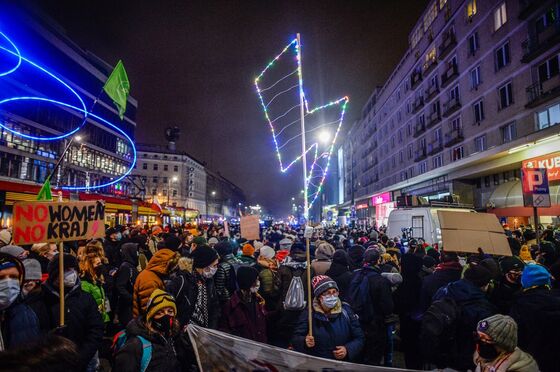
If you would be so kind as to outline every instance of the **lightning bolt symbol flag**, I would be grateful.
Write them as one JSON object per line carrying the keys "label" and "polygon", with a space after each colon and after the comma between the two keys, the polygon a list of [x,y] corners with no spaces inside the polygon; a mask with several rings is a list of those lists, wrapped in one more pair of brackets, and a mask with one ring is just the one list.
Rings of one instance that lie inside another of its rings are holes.
{"label": "lightning bolt symbol flag", "polygon": [[[281,172],[285,173],[305,156],[308,167],[304,181],[310,208],[320,194],[326,177],[328,173],[330,161],[343,120],[349,99],[347,96],[339,98],[322,105],[311,106],[306,98],[301,70],[301,45],[296,38],[289,43],[264,69],[255,80],[255,85],[264,115],[272,134],[272,141],[280,167]],[[304,106],[305,134],[305,151],[302,151],[301,140],[302,132],[300,128],[301,120],[301,101]]]}

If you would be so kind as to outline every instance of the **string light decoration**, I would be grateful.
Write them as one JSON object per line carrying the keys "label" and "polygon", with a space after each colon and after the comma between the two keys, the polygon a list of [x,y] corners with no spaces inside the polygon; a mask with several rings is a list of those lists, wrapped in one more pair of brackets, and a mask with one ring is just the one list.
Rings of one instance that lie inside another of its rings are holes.
{"label": "string light decoration", "polygon": [[[0,71],[0,78],[14,73],[24,65],[32,68],[38,71],[47,78],[60,85],[63,89],[68,91],[77,101],[78,105],[75,105],[42,96],[16,96],[4,98],[0,100],[0,107],[11,102],[46,103],[77,112],[83,116],[81,125],[63,134],[54,136],[35,136],[24,133],[14,129],[0,121],[0,127],[16,136],[37,141],[55,141],[63,139],[73,135],[87,124],[88,118],[121,134],[131,145],[133,161],[130,166],[123,174],[109,182],[92,186],[62,186],[61,189],[76,191],[82,191],[103,188],[117,183],[124,179],[131,172],[135,165],[137,160],[137,153],[135,145],[131,138],[120,128],[116,125],[101,117],[92,113],[87,110],[86,105],[82,97],[67,83],[63,79],[39,64],[23,56],[14,42],[4,33],[0,31],[0,62],[5,63],[10,67],[10,59],[16,60],[15,65],[4,71]],[[7,45],[2,45],[2,39]]]}
{"label": "string light decoration", "polygon": [[[301,57],[302,49],[298,39],[294,38],[282,51],[271,60],[257,77],[254,82],[260,104],[272,135],[272,140],[276,156],[282,173],[286,173],[305,156],[308,164],[310,164],[304,184],[307,191],[308,209],[310,209],[322,191],[324,183],[328,173],[331,157],[342,125],[349,100],[347,96],[334,100],[322,105],[311,108],[305,93],[301,69]],[[300,108],[300,96],[304,106],[306,127],[305,131],[306,137],[305,150],[296,148],[296,140],[303,135],[296,124],[301,122],[301,117],[295,108]],[[307,141],[309,134],[313,134],[320,129],[324,130],[329,128],[335,131],[326,144],[316,141]],[[273,82],[266,85],[266,81],[269,76]],[[282,63],[287,64],[285,69],[279,68]],[[326,120],[329,115],[334,116],[334,120]],[[314,125],[306,125],[311,121]],[[283,69],[288,72],[282,74]]]}

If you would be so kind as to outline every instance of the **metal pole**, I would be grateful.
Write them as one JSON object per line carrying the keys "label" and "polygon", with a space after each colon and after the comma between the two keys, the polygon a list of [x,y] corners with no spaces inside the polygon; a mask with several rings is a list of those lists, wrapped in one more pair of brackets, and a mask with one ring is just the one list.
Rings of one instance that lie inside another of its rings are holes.
{"label": "metal pole", "polygon": [[536,239],[537,244],[540,248],[540,238],[538,226],[539,224],[538,213],[538,209],[534,205],[533,210],[533,214],[535,227]]}
{"label": "metal pole", "polygon": [[351,171],[351,207],[350,205],[351,211],[351,227],[354,228],[355,226],[355,219],[356,217],[354,211],[355,198],[354,189],[354,152],[352,139],[350,137],[349,145],[350,143],[351,159],[350,169]]}
{"label": "metal pole", "polygon": [[[297,33],[298,61],[298,65],[300,105],[301,134],[302,152],[303,179],[304,183],[304,210],[305,226],[307,229],[308,219],[308,188],[307,171],[306,150],[305,127],[304,116],[305,118],[304,95],[303,88],[302,65],[302,57],[301,38],[299,33]],[[311,288],[310,253],[310,245],[309,238],[304,237],[306,244],[307,275],[308,313],[308,323],[309,327],[308,332],[309,336],[313,335],[312,326],[312,305]]]}

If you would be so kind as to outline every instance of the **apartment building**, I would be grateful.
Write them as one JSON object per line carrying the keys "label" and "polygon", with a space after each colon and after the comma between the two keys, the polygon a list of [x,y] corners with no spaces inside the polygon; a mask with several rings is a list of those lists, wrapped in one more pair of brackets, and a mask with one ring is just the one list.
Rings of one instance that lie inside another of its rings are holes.
{"label": "apartment building", "polygon": [[355,123],[339,153],[344,160],[344,200],[339,213],[356,209],[358,219],[371,223],[384,224],[399,195],[416,195],[439,200],[451,197],[463,203],[473,204],[477,209],[491,211],[515,224],[527,223],[532,210],[523,206],[519,177],[521,166],[546,165],[550,170],[552,208],[542,209],[549,221],[560,214],[557,202],[560,160],[560,99],[559,51],[560,43],[559,1],[531,0],[433,0],[423,14],[409,35],[409,48],[384,85],[376,88],[363,108],[361,119]]}

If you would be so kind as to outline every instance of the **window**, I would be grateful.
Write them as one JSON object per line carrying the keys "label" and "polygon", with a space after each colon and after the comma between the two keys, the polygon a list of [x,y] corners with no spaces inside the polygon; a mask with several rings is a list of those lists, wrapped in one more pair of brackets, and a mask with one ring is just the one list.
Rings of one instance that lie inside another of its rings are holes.
{"label": "window", "polygon": [[481,84],[481,74],[480,65],[474,68],[470,71],[471,85],[471,89],[473,90],[477,90],[479,85]]}
{"label": "window", "polygon": [[443,10],[445,5],[447,2],[447,0],[439,0],[439,9],[442,10]]}
{"label": "window", "polygon": [[154,184],[155,182],[157,185],[158,181],[159,181],[157,176],[154,176],[152,180]]}
{"label": "window", "polygon": [[392,159],[392,167],[395,168],[396,166],[396,156],[393,156]]}
{"label": "window", "polygon": [[481,135],[483,136],[479,136],[474,139],[475,148],[475,152],[482,152],[486,150],[487,149],[486,140],[486,135]]}
{"label": "window", "polygon": [[153,170],[158,170],[158,164],[153,164]]}
{"label": "window", "polygon": [[175,190],[172,190],[172,196],[175,197],[177,196],[177,190],[173,189]]}
{"label": "window", "polygon": [[414,176],[414,167],[410,167],[408,170],[408,174],[409,178],[413,178]]}
{"label": "window", "polygon": [[470,20],[477,12],[476,0],[468,0],[466,6],[466,10],[468,19]]}
{"label": "window", "polygon": [[552,7],[547,9],[545,13],[538,17],[535,22],[535,25],[537,33],[541,33],[542,32],[551,25],[553,24],[556,18],[556,13],[555,8]]}
{"label": "window", "polygon": [[424,17],[423,23],[424,31],[425,32],[426,32],[437,16],[438,8],[437,3],[436,1],[428,10],[428,11]]}
{"label": "window", "polygon": [[162,190],[163,196],[167,196],[167,189],[164,189]]}
{"label": "window", "polygon": [[450,127],[451,131],[457,131],[461,129],[461,121],[460,116],[457,116],[450,121]]}
{"label": "window", "polygon": [[455,100],[459,100],[459,85],[457,85],[455,86],[449,90],[448,95],[449,95],[449,99],[450,101]]}
{"label": "window", "polygon": [[402,149],[399,153],[399,162],[402,163],[404,162],[404,155]]}
{"label": "window", "polygon": [[451,150],[451,160],[453,161],[457,161],[463,158],[464,156],[464,151],[463,146],[459,146],[454,148]]}
{"label": "window", "polygon": [[156,195],[157,193],[157,191],[154,187],[152,190],[152,195]]}
{"label": "window", "polygon": [[474,113],[475,123],[480,123],[483,119],[484,121],[484,112],[483,101],[481,100],[473,104],[473,109]]}
{"label": "window", "polygon": [[503,109],[509,106],[513,103],[512,89],[512,85],[510,81],[508,83],[499,88],[498,92],[499,94],[500,105],[500,109]]}
{"label": "window", "polygon": [[441,127],[438,127],[434,132],[434,142],[437,143],[441,143],[442,141],[442,131]]}
{"label": "window", "polygon": [[167,183],[168,181],[168,177],[163,177],[163,183]]}
{"label": "window", "polygon": [[494,31],[496,31],[502,27],[507,21],[507,19],[506,2],[504,1],[494,12]]}
{"label": "window", "polygon": [[499,174],[494,174],[493,177],[493,183],[495,186],[499,185]]}
{"label": "window", "polygon": [[408,158],[409,160],[413,158],[413,148],[412,144],[409,144],[408,147]]}
{"label": "window", "polygon": [[513,122],[506,125],[501,128],[502,132],[502,137],[503,143],[511,142],[512,140],[516,139],[517,135],[516,134],[516,126],[515,122]]}
{"label": "window", "polygon": [[427,172],[427,161],[424,161],[419,164],[419,174],[422,174]]}
{"label": "window", "polygon": [[485,176],[484,179],[484,183],[486,188],[490,187],[490,176]]}
{"label": "window", "polygon": [[507,42],[495,51],[495,58],[496,70],[500,70],[501,69],[510,63],[510,59],[509,42]]}
{"label": "window", "polygon": [[432,159],[433,165],[433,169],[439,168],[439,167],[443,166],[443,158],[441,154],[437,156],[436,156]]}
{"label": "window", "polygon": [[468,41],[469,51],[469,55],[474,55],[479,48],[479,41],[478,34],[476,31],[469,36]]}
{"label": "window", "polygon": [[398,132],[398,142],[401,143],[403,142],[403,132],[401,128]]}
{"label": "window", "polygon": [[412,125],[410,121],[407,125],[407,136],[411,136],[412,134]]}
{"label": "window", "polygon": [[174,168],[174,172],[178,172],[178,170],[179,170],[177,165],[175,165]]}
{"label": "window", "polygon": [[411,99],[408,99],[406,105],[407,113],[410,114],[411,112]]}
{"label": "window", "polygon": [[168,171],[168,165],[166,164],[164,164],[164,171]]}
{"label": "window", "polygon": [[426,54],[425,59],[425,64],[424,66],[426,70],[432,63],[436,61],[436,48],[434,47]]}
{"label": "window", "polygon": [[560,104],[557,104],[547,108],[544,110],[537,113],[538,129],[544,129],[550,126],[560,124]]}
{"label": "window", "polygon": [[143,163],[142,165],[142,169],[145,170],[147,170],[148,166],[148,164],[147,163]]}
{"label": "window", "polygon": [[556,55],[549,59],[542,64],[538,66],[539,82],[543,82],[559,74],[559,66],[558,55]]}
{"label": "window", "polygon": [[413,48],[417,45],[421,38],[423,34],[423,30],[422,27],[418,27],[413,33],[411,36],[411,42],[410,40],[411,46],[411,48]]}

